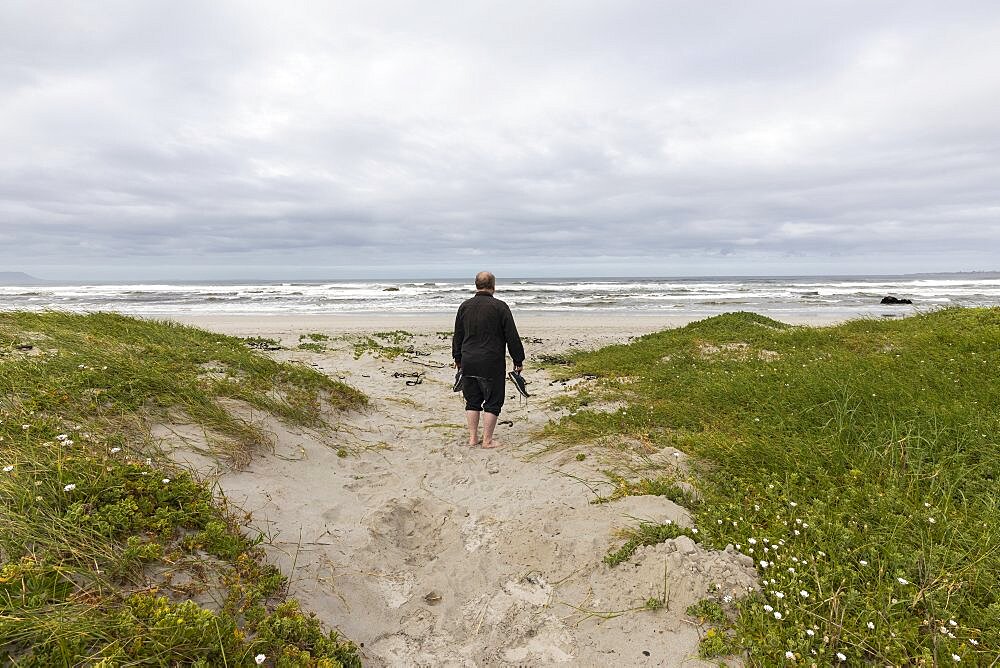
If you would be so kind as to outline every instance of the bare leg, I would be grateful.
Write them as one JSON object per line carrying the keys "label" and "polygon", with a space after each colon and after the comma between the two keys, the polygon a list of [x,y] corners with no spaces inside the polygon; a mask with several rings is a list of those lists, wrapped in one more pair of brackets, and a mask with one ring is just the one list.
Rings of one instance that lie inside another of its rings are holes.
{"label": "bare leg", "polygon": [[478,431],[480,416],[480,411],[475,411],[467,410],[466,414],[469,436],[468,445],[478,445]]}
{"label": "bare leg", "polygon": [[498,421],[498,415],[485,411],[483,421],[484,425],[483,448],[491,448],[496,447],[500,444],[493,441],[493,434]]}

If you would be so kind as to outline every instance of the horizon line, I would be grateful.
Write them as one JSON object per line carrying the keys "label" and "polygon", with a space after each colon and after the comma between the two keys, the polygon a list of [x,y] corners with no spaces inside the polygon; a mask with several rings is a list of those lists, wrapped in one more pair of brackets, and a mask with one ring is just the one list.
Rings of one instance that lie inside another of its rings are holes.
{"label": "horizon line", "polygon": [[[779,274],[714,274],[692,275],[570,275],[548,276],[502,276],[500,281],[578,280],[585,279],[614,280],[700,280],[738,279],[827,278],[847,279],[854,278],[900,278],[995,274],[1000,275],[1000,269],[987,270],[941,271],[926,272],[880,273],[854,273],[834,274],[828,273],[806,274],[799,273]],[[46,285],[56,286],[66,284],[136,284],[140,285],[168,283],[252,283],[261,282],[272,283],[301,282],[308,283],[341,282],[445,281],[474,280],[470,277],[458,276],[424,276],[332,277],[313,278],[291,277],[186,278],[174,277],[163,277],[143,279],[84,279],[80,278],[57,280],[41,278],[22,272],[0,272],[0,281],[4,274],[22,274],[25,279]],[[17,287],[19,283],[15,281],[4,284],[9,287]]]}

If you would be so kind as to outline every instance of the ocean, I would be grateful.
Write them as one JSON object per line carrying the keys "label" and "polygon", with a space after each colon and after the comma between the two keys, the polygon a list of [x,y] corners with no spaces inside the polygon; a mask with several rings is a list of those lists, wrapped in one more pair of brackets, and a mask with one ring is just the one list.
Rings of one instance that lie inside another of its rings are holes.
{"label": "ocean", "polygon": [[[518,312],[712,315],[729,311],[753,311],[772,316],[825,316],[836,317],[902,315],[949,306],[1000,306],[1000,277],[996,274],[950,274],[930,276],[870,277],[651,278],[506,279],[499,282],[497,295]],[[469,281],[452,279],[424,280],[365,280],[226,282],[178,282],[151,284],[79,284],[32,286],[0,285],[0,310],[60,310],[78,312],[111,311],[140,316],[288,314],[439,313],[451,312],[474,291]],[[886,295],[913,300],[913,306],[884,306],[879,301]]]}

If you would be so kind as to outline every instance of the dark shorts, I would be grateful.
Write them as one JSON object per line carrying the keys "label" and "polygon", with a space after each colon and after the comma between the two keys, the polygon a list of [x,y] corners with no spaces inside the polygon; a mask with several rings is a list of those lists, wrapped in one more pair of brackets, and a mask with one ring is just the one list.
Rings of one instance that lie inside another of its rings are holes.
{"label": "dark shorts", "polygon": [[505,391],[505,378],[502,376],[498,378],[488,378],[472,376],[464,376],[463,381],[463,395],[466,401],[466,410],[475,411],[485,411],[499,416],[504,401]]}

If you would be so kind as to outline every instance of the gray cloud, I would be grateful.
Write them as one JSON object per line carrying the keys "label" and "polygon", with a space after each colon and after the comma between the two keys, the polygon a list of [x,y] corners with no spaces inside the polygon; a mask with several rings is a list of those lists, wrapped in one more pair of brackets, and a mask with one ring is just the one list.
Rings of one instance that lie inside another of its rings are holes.
{"label": "gray cloud", "polygon": [[1000,121],[1000,9],[993,2],[814,3],[482,2],[413,4],[393,2],[284,3],[104,2],[97,8],[72,2],[10,2],[0,9],[0,267],[64,277],[143,278],[189,271],[201,276],[456,274],[486,263],[520,275],[563,273],[790,273],[1000,269]]}

